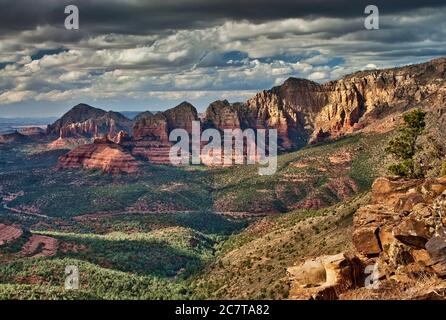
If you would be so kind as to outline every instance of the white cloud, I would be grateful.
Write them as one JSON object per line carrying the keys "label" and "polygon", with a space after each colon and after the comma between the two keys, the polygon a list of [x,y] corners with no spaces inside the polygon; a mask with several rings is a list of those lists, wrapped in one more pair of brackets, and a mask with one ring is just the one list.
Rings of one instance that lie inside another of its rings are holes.
{"label": "white cloud", "polygon": [[327,78],[327,74],[325,72],[317,71],[318,72],[311,73],[308,77],[308,79],[313,80],[322,80]]}
{"label": "white cloud", "polygon": [[[389,16],[381,15],[383,31],[373,32],[363,29],[363,19],[316,18],[312,19],[286,19],[256,23],[248,21],[228,21],[214,26],[182,30],[171,30],[162,34],[117,34],[85,35],[79,32],[78,39],[73,39],[70,33],[52,26],[43,26],[0,40],[0,62],[13,62],[0,70],[0,104],[8,104],[33,99],[41,101],[62,101],[70,99],[82,100],[86,97],[97,99],[129,97],[141,99],[156,97],[160,99],[183,99],[212,96],[216,94],[244,97],[246,93],[278,85],[291,76],[306,78],[320,82],[337,78],[357,70],[391,66],[424,60],[445,48],[446,24],[444,20],[445,9]],[[61,48],[65,51],[32,61],[31,56],[43,50]],[[333,57],[340,57],[336,63],[331,62]],[[420,32],[420,22],[426,31]],[[402,41],[391,41],[402,37]],[[244,53],[239,56],[233,52]]]}

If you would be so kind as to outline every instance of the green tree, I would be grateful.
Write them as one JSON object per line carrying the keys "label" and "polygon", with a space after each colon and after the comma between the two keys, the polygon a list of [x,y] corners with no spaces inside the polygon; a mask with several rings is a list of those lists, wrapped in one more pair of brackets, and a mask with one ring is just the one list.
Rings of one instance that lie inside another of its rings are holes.
{"label": "green tree", "polygon": [[398,135],[390,140],[385,150],[393,156],[399,162],[389,166],[388,170],[392,174],[403,177],[412,178],[419,178],[423,176],[421,172],[414,161],[414,157],[417,151],[416,143],[418,138],[425,128],[425,117],[426,113],[422,110],[416,109],[403,115],[404,123],[398,127]]}

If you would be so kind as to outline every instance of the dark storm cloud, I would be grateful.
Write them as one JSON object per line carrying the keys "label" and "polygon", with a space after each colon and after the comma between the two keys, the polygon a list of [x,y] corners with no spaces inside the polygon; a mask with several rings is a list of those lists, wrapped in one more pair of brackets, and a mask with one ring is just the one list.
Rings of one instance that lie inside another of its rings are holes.
{"label": "dark storm cloud", "polygon": [[64,16],[64,7],[69,4],[74,4],[79,7],[81,15],[81,26],[93,33],[106,33],[143,34],[158,33],[163,30],[170,29],[181,29],[198,28],[217,24],[224,20],[240,20],[244,19],[255,22],[261,22],[269,20],[289,18],[320,17],[336,17],[347,18],[363,16],[365,6],[372,3],[380,8],[381,14],[398,14],[405,11],[427,7],[433,8],[446,5],[444,0],[427,0],[423,1],[405,0],[376,0],[372,1],[332,0],[204,0],[181,0],[177,1],[153,0],[149,1],[139,0],[124,1],[84,0],[79,1],[67,0],[2,0],[0,14],[0,33],[7,33],[33,29],[39,25],[50,25],[63,27]]}
{"label": "dark storm cloud", "polygon": [[[21,103],[28,106],[46,104],[68,104],[82,101],[111,101],[125,105],[133,101],[138,105],[146,106],[148,102],[172,101],[172,104],[185,100],[208,102],[220,98],[238,101],[252,96],[255,92],[281,83],[289,76],[300,77],[322,82],[359,70],[387,67],[419,62],[446,54],[446,5],[445,1],[375,0],[182,0],[80,0],[0,0],[0,113]],[[63,25],[65,18],[64,7],[70,4],[76,4],[80,11],[80,30],[66,30]],[[364,29],[365,7],[370,4],[378,5],[380,15],[380,30],[368,30]]]}

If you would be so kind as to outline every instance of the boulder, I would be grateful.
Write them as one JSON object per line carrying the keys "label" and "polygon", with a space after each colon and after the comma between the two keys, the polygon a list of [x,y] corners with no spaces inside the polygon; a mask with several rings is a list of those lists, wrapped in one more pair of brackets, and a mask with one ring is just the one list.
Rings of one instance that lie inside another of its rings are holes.
{"label": "boulder", "polygon": [[375,225],[371,225],[367,227],[357,228],[353,231],[352,240],[356,250],[360,253],[366,255],[372,255],[381,253],[381,248],[379,239],[377,235],[379,228]]}
{"label": "boulder", "polygon": [[384,177],[380,177],[375,180],[372,186],[372,203],[378,203],[393,206],[397,205],[402,197],[407,195],[410,189],[414,189],[421,184],[422,180],[408,180],[397,178]]}
{"label": "boulder", "polygon": [[426,249],[430,256],[433,262],[436,263],[445,260],[446,262],[446,234],[445,229],[441,229],[440,232],[435,235],[427,241],[425,245]]}
{"label": "boulder", "polygon": [[312,287],[319,286],[326,282],[327,280],[326,270],[323,263],[321,258],[306,260],[302,265],[296,266],[291,267],[287,269],[287,274],[295,284],[304,287]]}
{"label": "boulder", "polygon": [[406,195],[401,196],[395,206],[395,211],[399,213],[411,212],[413,209],[415,205],[422,203],[426,202],[425,201],[421,193],[415,192],[411,192]]}
{"label": "boulder", "polygon": [[379,254],[382,249],[380,238],[380,231],[383,226],[388,225],[393,225],[398,218],[399,217],[392,212],[392,208],[388,206],[376,205],[370,205],[359,208],[356,212],[353,218],[353,225],[354,227],[352,239],[355,247],[358,252],[364,255],[372,255]]}
{"label": "boulder", "polygon": [[359,259],[355,256],[347,253],[342,253],[335,255],[328,255],[308,260],[301,264],[287,269],[287,273],[291,283],[290,298],[295,299],[314,299],[319,300],[332,299],[336,299],[340,293],[356,286],[360,274],[362,266]]}
{"label": "boulder", "polygon": [[417,262],[424,265],[425,266],[429,266],[433,264],[433,262],[427,250],[420,249],[416,249],[412,251],[412,256],[416,262]]}
{"label": "boulder", "polygon": [[436,274],[442,277],[446,276],[446,229],[440,228],[438,232],[426,243],[426,249],[430,257],[431,261],[432,267]]}
{"label": "boulder", "polygon": [[428,228],[424,222],[409,217],[405,219],[393,229],[393,233],[396,238],[404,244],[418,248],[425,248],[426,243],[430,237]]}

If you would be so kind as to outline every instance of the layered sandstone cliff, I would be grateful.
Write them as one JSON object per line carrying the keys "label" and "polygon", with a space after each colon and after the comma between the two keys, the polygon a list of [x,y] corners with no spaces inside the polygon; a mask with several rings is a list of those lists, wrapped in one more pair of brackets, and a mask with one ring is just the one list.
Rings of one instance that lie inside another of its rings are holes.
{"label": "layered sandstone cliff", "polygon": [[126,149],[104,137],[103,139],[97,139],[94,143],[80,146],[67,153],[59,158],[58,168],[69,169],[75,168],[98,169],[108,173],[116,174],[121,173],[136,173],[142,163],[134,158]]}
{"label": "layered sandstone cliff", "polygon": [[361,129],[372,131],[385,130],[392,130],[397,124],[396,118],[405,110],[416,107],[427,108],[434,108],[444,105],[446,98],[446,58],[441,58],[422,64],[390,69],[359,72],[345,77],[339,80],[321,84],[300,79],[290,78],[282,85],[260,93],[246,102],[245,107],[250,110],[252,127],[252,121],[257,121],[256,126],[277,128],[282,146],[286,149],[290,147],[304,145],[310,142],[316,142],[345,135]]}
{"label": "layered sandstone cliff", "polygon": [[328,137],[337,137],[374,124],[389,115],[398,114],[405,110],[416,107],[427,108],[440,107],[446,100],[446,59],[442,58],[421,64],[391,69],[360,72],[347,76],[339,80],[330,82],[323,85],[327,95],[327,102],[315,119],[312,140],[316,141]]}
{"label": "layered sandstone cliff", "polygon": [[390,69],[359,72],[337,80],[322,84],[302,79],[290,78],[282,85],[260,92],[243,104],[231,104],[226,101],[217,101],[211,104],[206,111],[204,119],[205,127],[210,126],[218,129],[241,128],[265,129],[273,128],[278,130],[279,146],[284,150],[299,148],[307,144],[341,136],[361,130],[368,131],[389,131],[396,127],[399,116],[403,111],[417,107],[433,109],[444,105],[446,101],[446,59],[442,58],[422,64]]}
{"label": "layered sandstone cliff", "polygon": [[133,128],[133,135],[136,140],[144,139],[153,140],[159,141],[164,143],[168,143],[169,139],[168,140],[169,131],[168,124],[166,116],[162,113],[152,114],[147,112],[143,115],[139,116],[135,121]]}
{"label": "layered sandstone cliff", "polygon": [[231,104],[226,100],[218,100],[211,103],[204,114],[203,123],[203,128],[215,128],[222,131],[226,129],[244,129],[249,126],[247,114],[245,109],[243,105],[239,103]]}

